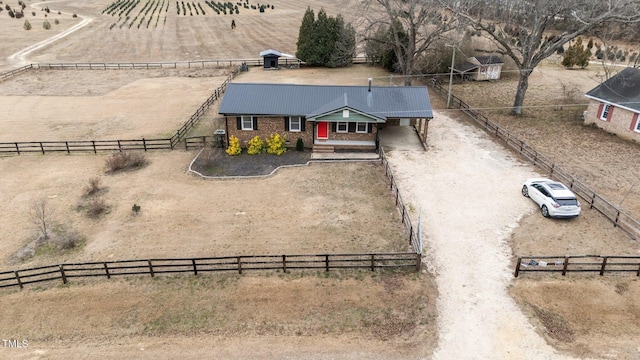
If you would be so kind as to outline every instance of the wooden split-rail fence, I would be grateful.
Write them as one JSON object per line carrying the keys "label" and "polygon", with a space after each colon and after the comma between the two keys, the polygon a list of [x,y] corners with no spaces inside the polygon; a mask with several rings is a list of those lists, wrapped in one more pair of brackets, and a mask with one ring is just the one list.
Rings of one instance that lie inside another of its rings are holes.
{"label": "wooden split-rail fence", "polygon": [[183,273],[197,275],[205,273],[222,272],[236,272],[240,274],[246,271],[277,271],[288,272],[294,270],[310,270],[323,271],[351,269],[365,269],[373,271],[377,269],[406,269],[419,272],[421,263],[421,254],[411,253],[370,253],[368,254],[332,254],[310,255],[250,255],[200,258],[150,259],[57,264],[9,271],[0,272],[0,288],[17,287],[22,288],[26,285],[44,282],[61,281],[66,285],[71,278],[88,278],[103,277],[109,279],[115,276],[147,275],[153,277],[157,275]]}
{"label": "wooden split-rail fence", "polygon": [[516,264],[514,275],[516,277],[525,272],[536,273],[560,273],[564,276],[568,273],[597,273],[602,276],[608,273],[629,273],[640,277],[640,256],[612,256],[590,255],[582,255],[580,256],[533,256],[519,257]]}

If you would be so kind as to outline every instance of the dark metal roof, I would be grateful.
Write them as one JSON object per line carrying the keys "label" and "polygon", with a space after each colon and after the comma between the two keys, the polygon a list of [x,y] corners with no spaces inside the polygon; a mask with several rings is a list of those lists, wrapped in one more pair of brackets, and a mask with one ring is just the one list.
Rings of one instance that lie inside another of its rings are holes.
{"label": "dark metal roof", "polygon": [[587,97],[621,106],[640,113],[640,69],[628,67],[621,71],[598,86],[586,93]]}
{"label": "dark metal roof", "polygon": [[500,57],[493,55],[489,55],[491,56],[478,56],[474,57],[478,60],[479,63],[483,65],[500,64],[504,64],[504,62]]}
{"label": "dark metal roof", "polygon": [[460,72],[462,73],[467,72],[471,70],[475,69],[479,67],[480,66],[469,62],[465,62],[459,65],[454,67],[454,71]]}
{"label": "dark metal roof", "polygon": [[225,115],[240,115],[244,114],[274,116],[304,116],[309,117],[326,113],[345,107],[345,95],[347,100],[347,106],[372,116],[380,118],[433,118],[429,96],[426,87],[420,87],[372,86],[369,93],[369,86],[339,86],[245,83],[228,83],[218,113]]}

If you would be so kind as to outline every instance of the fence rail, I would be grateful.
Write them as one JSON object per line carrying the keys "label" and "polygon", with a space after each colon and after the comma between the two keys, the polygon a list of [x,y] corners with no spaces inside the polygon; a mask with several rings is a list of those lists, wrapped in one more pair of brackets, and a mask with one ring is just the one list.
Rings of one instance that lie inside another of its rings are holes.
{"label": "fence rail", "polygon": [[128,63],[53,63],[31,64],[34,69],[55,70],[117,70],[138,69],[142,70],[165,69],[191,69],[226,66],[238,66],[245,64],[248,66],[261,66],[263,62],[259,59],[220,59],[218,60],[188,61],[178,62],[164,62],[136,63],[132,62]]}
{"label": "fence rail", "polygon": [[390,188],[394,196],[396,205],[399,209],[401,214],[402,223],[406,232],[409,234],[409,243],[417,254],[422,254],[422,239],[417,234],[417,228],[413,226],[409,214],[409,212],[400,193],[400,191],[396,183],[391,169],[383,149],[380,146],[380,157],[385,170],[385,174],[388,178],[390,182]]}
{"label": "fence rail", "polygon": [[[53,141],[11,142],[0,143],[0,153],[13,153],[19,155],[25,153],[39,153],[43,154],[54,152],[60,152],[68,154],[72,152],[91,152],[95,153],[108,151],[109,152],[117,151],[140,150],[146,151],[153,150],[173,150],[183,140],[185,136],[198,122],[209,107],[219,100],[226,89],[227,84],[231,82],[241,70],[241,66],[237,66],[225,80],[204,102],[195,112],[176,132],[170,139],[148,139],[118,140],[87,140]],[[34,66],[52,66],[52,64],[41,65],[29,65],[5,74],[0,75],[14,76]],[[81,67],[85,65],[91,67],[97,64],[67,64]],[[185,145],[188,150],[190,144],[194,146],[193,142]]]}
{"label": "fence rail", "polygon": [[599,273],[600,277],[608,273],[633,273],[637,276],[640,276],[640,256],[612,256],[590,255],[582,255],[580,256],[535,256],[519,257],[517,261],[514,276],[517,277],[524,272],[540,273],[547,272],[560,272],[563,276],[569,273],[575,272],[588,273]]}
{"label": "fence rail", "polygon": [[[526,158],[543,171],[549,174],[549,177],[555,178],[565,183],[580,197],[589,204],[589,207],[597,210],[613,223],[613,225],[624,231],[628,236],[635,240],[640,239],[640,222],[624,212],[619,208],[612,204],[603,197],[555,164],[544,155],[489,119],[484,115],[475,110],[462,100],[454,95],[451,95],[452,102],[452,106],[460,109],[467,115],[474,120],[489,133],[502,140],[511,148],[521,155]],[[441,95],[447,95],[447,90],[436,81],[432,81],[431,86]]]}
{"label": "fence rail", "polygon": [[21,290],[27,284],[61,280],[66,285],[71,278],[96,277],[105,277],[109,279],[114,276],[139,275],[149,275],[153,277],[160,274],[183,273],[190,273],[196,275],[209,272],[237,272],[241,274],[245,271],[281,270],[285,272],[292,270],[322,270],[326,271],[340,269],[368,269],[372,271],[384,268],[404,268],[419,271],[421,262],[421,255],[413,253],[372,253],[368,254],[333,254],[311,255],[258,255],[197,258],[157,259],[129,260],[59,264],[16,270],[0,272],[0,288],[19,286]]}
{"label": "fence rail", "polygon": [[81,152],[91,152],[95,153],[108,151],[109,152],[120,151],[141,150],[145,151],[154,150],[172,150],[174,145],[170,139],[146,139],[123,140],[98,140],[76,141],[54,141],[32,142],[22,142],[0,143],[0,153],[15,153],[19,155],[25,153],[39,153],[44,154],[54,152],[62,153]]}

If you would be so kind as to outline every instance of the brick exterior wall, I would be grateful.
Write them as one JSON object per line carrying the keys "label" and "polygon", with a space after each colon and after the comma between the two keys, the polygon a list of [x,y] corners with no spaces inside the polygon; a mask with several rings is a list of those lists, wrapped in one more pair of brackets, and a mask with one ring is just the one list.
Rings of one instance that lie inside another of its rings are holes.
{"label": "brick exterior wall", "polygon": [[638,142],[640,142],[640,133],[635,132],[632,127],[636,124],[632,124],[637,117],[634,113],[625,109],[613,106],[611,108],[612,111],[608,121],[600,120],[601,103],[591,99],[584,120],[585,125],[593,124],[609,133],[615,134],[621,138]]}
{"label": "brick exterior wall", "polygon": [[258,117],[258,130],[238,130],[237,128],[236,117],[226,117],[228,136],[236,136],[240,141],[242,147],[246,148],[249,140],[257,135],[261,137],[263,140],[267,138],[272,134],[277,133],[284,136],[288,142],[287,147],[295,148],[298,138],[302,138],[304,143],[305,148],[311,148],[313,144],[312,139],[313,123],[305,120],[305,131],[295,132],[285,131],[285,117]]}

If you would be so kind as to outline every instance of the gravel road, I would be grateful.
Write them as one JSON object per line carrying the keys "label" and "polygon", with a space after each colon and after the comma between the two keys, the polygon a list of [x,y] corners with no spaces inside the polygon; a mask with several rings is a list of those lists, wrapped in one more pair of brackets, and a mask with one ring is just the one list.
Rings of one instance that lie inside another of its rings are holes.
{"label": "gravel road", "polygon": [[415,208],[422,209],[424,242],[428,269],[436,276],[439,290],[438,307],[439,344],[432,358],[437,359],[565,359],[544,341],[507,293],[507,288],[513,279],[511,251],[507,242],[511,231],[521,217],[534,210],[530,203],[519,194],[523,179],[536,175],[533,168],[513,156],[498,144],[494,143],[482,130],[436,112],[433,122],[437,122],[437,126],[430,126],[428,151],[391,151],[387,154],[399,187]]}

